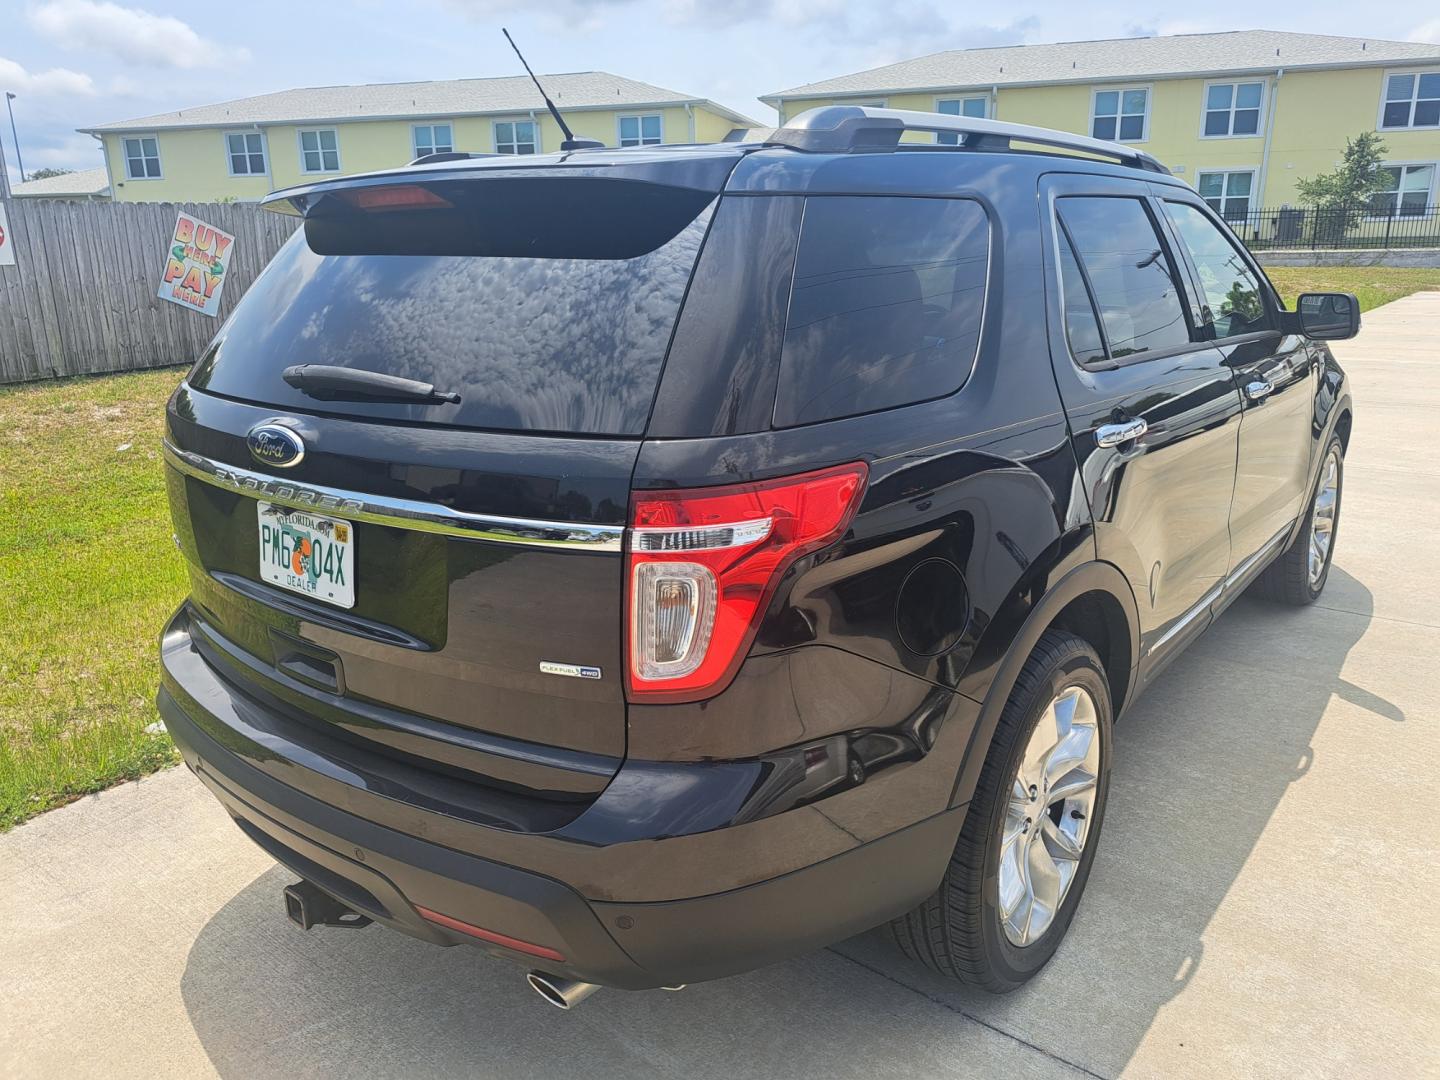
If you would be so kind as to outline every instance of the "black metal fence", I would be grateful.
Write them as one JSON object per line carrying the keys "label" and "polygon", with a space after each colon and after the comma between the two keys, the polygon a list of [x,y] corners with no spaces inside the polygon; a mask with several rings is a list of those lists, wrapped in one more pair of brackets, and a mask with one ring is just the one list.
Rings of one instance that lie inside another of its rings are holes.
{"label": "black metal fence", "polygon": [[1440,247],[1440,205],[1381,208],[1370,206],[1351,208],[1283,208],[1275,210],[1259,209],[1242,212],[1227,206],[1222,214],[1230,226],[1252,251],[1283,249],[1383,249]]}

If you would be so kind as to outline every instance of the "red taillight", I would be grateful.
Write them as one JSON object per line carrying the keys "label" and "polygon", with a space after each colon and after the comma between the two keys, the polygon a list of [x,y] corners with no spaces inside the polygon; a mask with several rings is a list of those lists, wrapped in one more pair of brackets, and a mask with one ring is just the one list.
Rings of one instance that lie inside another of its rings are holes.
{"label": "red taillight", "polygon": [[394,185],[345,189],[338,192],[340,197],[358,209],[370,211],[428,209],[444,209],[453,207],[452,203],[424,187],[416,185]]}
{"label": "red taillight", "polygon": [[633,495],[628,564],[628,687],[633,698],[652,701],[698,700],[723,690],[745,657],[766,607],[782,574],[796,560],[836,541],[846,530],[860,501],[867,474],[866,464],[857,463],[771,481],[678,491],[637,492]]}

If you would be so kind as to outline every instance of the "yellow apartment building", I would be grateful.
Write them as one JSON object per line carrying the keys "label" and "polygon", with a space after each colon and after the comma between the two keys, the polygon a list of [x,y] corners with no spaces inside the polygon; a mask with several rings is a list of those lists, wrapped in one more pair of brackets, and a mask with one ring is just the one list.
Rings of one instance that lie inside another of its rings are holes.
{"label": "yellow apartment building", "polygon": [[[81,129],[102,141],[110,191],[115,201],[253,201],[277,189],[327,176],[395,168],[428,153],[455,151],[525,155],[558,150],[562,135],[529,78],[511,77],[296,89]],[[615,146],[740,140],[756,122],[713,102],[604,72],[542,75],[542,82],[575,134]]]}
{"label": "yellow apartment building", "polygon": [[[1141,146],[1191,183],[1218,211],[1233,219],[1255,210],[1300,205],[1295,180],[1333,170],[1348,139],[1364,131],[1378,132],[1385,141],[1388,190],[1375,199],[1377,210],[1399,216],[1419,214],[1440,200],[1440,45],[1270,31],[1239,31],[948,51],[781,91],[760,98],[780,112],[780,123],[809,108],[829,104],[867,104],[989,118],[1048,127]],[[916,133],[906,138],[937,139]]]}

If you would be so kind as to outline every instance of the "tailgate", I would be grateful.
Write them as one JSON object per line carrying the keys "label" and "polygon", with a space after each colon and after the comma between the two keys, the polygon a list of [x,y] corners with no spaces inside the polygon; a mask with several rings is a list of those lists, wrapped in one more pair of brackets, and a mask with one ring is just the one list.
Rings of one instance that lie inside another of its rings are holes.
{"label": "tailgate", "polygon": [[[223,674],[301,716],[397,752],[526,789],[579,796],[600,791],[624,755],[625,727],[621,651],[623,567],[619,541],[638,443],[630,440],[550,438],[404,427],[299,414],[284,417],[306,444],[304,478],[276,477],[251,461],[245,435],[255,425],[275,419],[275,411],[207,395],[183,385],[172,401],[167,429],[166,473],[178,542],[188,561],[199,629]],[[297,534],[312,534],[317,519],[348,525],[345,583],[354,591],[350,608],[276,584],[266,572],[278,507],[294,510]]]}

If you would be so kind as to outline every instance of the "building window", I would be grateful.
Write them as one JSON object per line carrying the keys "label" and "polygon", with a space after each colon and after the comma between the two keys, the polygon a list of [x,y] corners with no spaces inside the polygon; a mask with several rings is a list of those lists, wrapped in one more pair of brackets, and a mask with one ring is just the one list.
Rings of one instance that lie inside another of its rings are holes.
{"label": "building window", "polygon": [[1197,176],[1197,191],[1210,207],[1228,222],[1244,221],[1250,211],[1254,177],[1253,171],[1200,171]]}
{"label": "building window", "polygon": [[1387,187],[1371,196],[1371,210],[1375,214],[1384,218],[1418,216],[1425,214],[1430,206],[1436,168],[1435,163],[1386,166],[1382,166],[1379,172],[1387,178]]}
{"label": "building window", "polygon": [[1093,98],[1092,136],[1098,139],[1127,142],[1145,141],[1148,136],[1148,118],[1149,90],[1145,88],[1126,88],[1122,89],[1096,91]]}
{"label": "building window", "polygon": [[496,152],[500,154],[529,155],[538,153],[538,137],[536,124],[532,121],[506,121],[494,123],[494,142]]}
{"label": "building window", "polygon": [[162,174],[158,146],[158,138],[154,136],[126,137],[123,141],[127,178],[132,180],[161,178]]}
{"label": "building window", "polygon": [[1253,136],[1259,133],[1263,96],[1263,82],[1213,83],[1206,86],[1203,125],[1203,137]]}
{"label": "building window", "polygon": [[451,153],[454,149],[452,126],[448,124],[435,124],[431,125],[414,125],[412,131],[414,157],[418,158],[435,153]]}
{"label": "building window", "polygon": [[654,145],[662,143],[662,117],[658,114],[637,116],[619,116],[619,146],[626,147],[644,145]]}
{"label": "building window", "polygon": [[337,172],[341,169],[338,148],[338,135],[336,129],[316,129],[299,132],[302,161],[302,171],[306,173]]}
{"label": "building window", "polygon": [[267,171],[263,138],[260,133],[228,133],[225,137],[230,176],[264,175]]}
{"label": "building window", "polygon": [[[936,111],[942,114],[975,118],[987,118],[988,108],[988,97],[984,95],[949,99],[936,99]],[[940,132],[936,136],[936,142],[942,145],[959,145],[959,137],[957,133]]]}
{"label": "building window", "polygon": [[1392,74],[1387,77],[1381,120],[1381,129],[1440,127],[1440,71],[1423,73]]}

